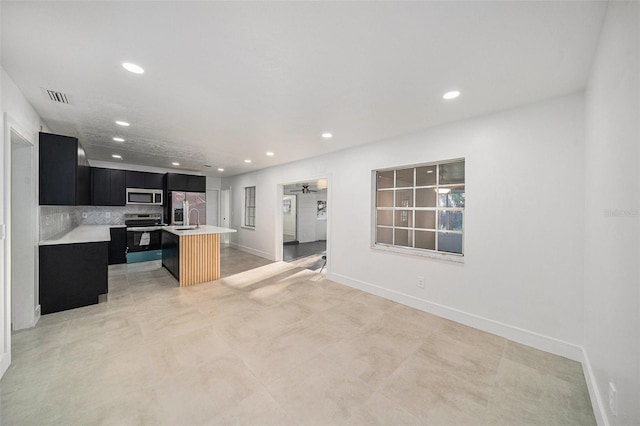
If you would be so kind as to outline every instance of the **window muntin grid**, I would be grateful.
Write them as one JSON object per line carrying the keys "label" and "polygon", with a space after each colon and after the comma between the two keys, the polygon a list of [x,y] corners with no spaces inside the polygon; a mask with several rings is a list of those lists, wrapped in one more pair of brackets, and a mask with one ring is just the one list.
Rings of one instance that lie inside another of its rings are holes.
{"label": "window muntin grid", "polygon": [[255,228],[255,192],[256,186],[250,187],[245,187],[245,205],[244,226]]}
{"label": "window muntin grid", "polygon": [[465,191],[464,159],[443,162],[375,171],[375,232],[373,233],[374,245],[406,249],[464,255],[463,242]]}

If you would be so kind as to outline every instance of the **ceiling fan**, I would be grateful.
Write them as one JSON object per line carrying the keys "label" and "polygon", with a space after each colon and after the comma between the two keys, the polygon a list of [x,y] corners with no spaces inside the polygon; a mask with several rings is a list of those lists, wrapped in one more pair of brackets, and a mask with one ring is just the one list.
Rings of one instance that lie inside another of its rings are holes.
{"label": "ceiling fan", "polygon": [[307,184],[303,184],[302,187],[302,189],[294,189],[289,192],[301,192],[302,194],[306,194],[314,192],[319,192],[316,190],[309,189],[309,185]]}

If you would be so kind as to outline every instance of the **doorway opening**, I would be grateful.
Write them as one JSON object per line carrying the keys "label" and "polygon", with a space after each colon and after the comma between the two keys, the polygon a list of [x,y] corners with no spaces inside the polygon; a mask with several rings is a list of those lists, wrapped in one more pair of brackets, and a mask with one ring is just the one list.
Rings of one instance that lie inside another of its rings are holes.
{"label": "doorway opening", "polygon": [[293,263],[300,267],[313,270],[322,270],[325,263],[327,251],[327,196],[328,186],[326,178],[283,185],[282,210],[282,261]]}
{"label": "doorway opening", "polygon": [[11,153],[10,170],[11,202],[10,206],[11,288],[11,318],[13,330],[33,327],[39,319],[38,281],[36,277],[37,272],[36,261],[37,239],[38,241],[36,217],[37,204],[35,194],[34,169],[34,145],[17,132],[11,129],[10,134]]}

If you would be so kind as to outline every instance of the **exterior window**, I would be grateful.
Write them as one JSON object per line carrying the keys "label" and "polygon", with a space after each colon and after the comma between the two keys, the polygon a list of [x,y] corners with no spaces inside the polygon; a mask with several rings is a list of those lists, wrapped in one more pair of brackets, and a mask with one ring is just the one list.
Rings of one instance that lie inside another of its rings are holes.
{"label": "exterior window", "polygon": [[255,226],[255,194],[256,186],[250,187],[245,187],[245,207],[244,226],[254,228]]}
{"label": "exterior window", "polygon": [[382,247],[417,253],[426,252],[436,252],[463,255],[463,233],[465,198],[465,160],[452,160],[447,162],[433,163],[392,169],[374,171],[375,187],[375,224],[372,238],[375,247]]}

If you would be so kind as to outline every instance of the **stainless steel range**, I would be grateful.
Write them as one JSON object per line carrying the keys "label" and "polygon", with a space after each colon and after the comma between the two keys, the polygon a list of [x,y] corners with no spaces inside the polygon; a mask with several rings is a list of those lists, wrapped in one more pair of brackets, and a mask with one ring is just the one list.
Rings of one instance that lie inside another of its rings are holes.
{"label": "stainless steel range", "polygon": [[161,260],[162,256],[161,245],[161,230],[163,226],[161,214],[152,213],[150,214],[125,214],[125,224],[127,227],[127,263],[133,263],[154,260]]}

